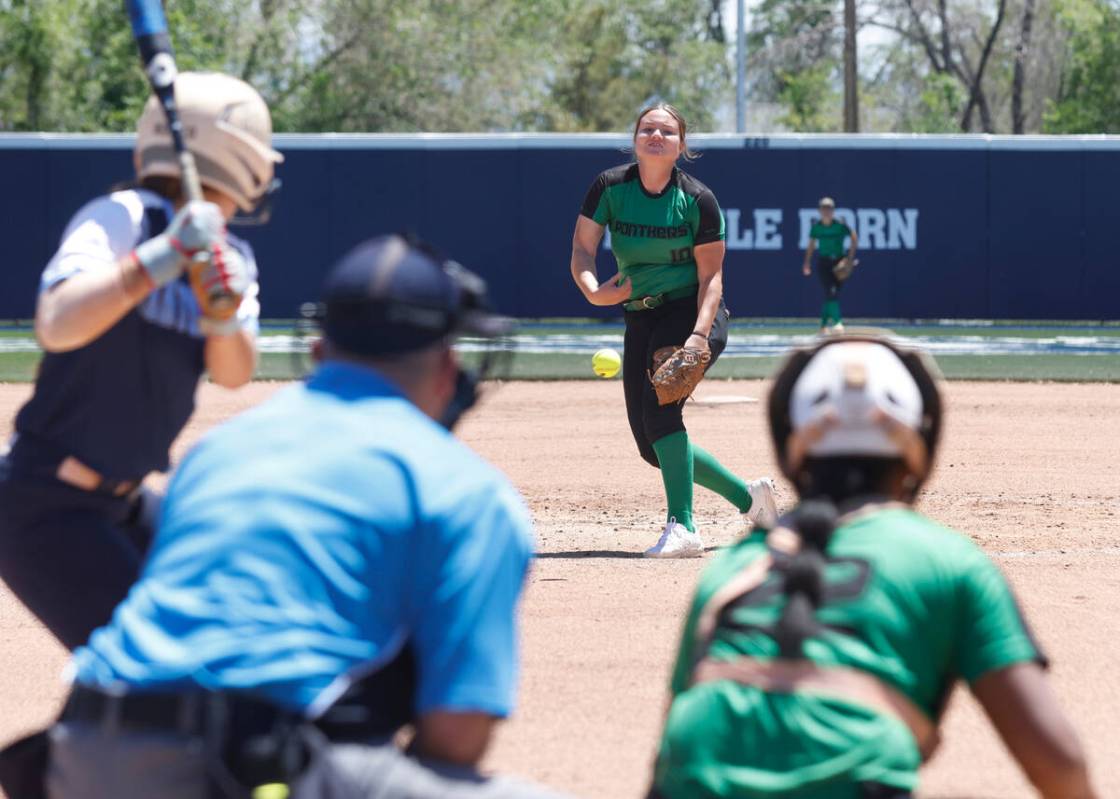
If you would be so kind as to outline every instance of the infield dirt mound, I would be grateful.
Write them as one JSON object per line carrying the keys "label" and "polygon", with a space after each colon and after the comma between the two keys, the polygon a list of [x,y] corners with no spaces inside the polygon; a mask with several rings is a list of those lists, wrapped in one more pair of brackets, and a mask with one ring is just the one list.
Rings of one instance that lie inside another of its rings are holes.
{"label": "infield dirt mound", "polygon": [[[637,557],[659,534],[663,503],[658,473],[640,460],[629,438],[619,380],[504,384],[461,426],[461,437],[507,472],[524,494],[537,523],[539,551],[522,611],[524,649],[520,709],[500,732],[487,763],[587,797],[643,797],[665,703],[668,672],[687,599],[706,560],[658,562]],[[937,471],[920,504],[925,513],[976,538],[1007,572],[1052,663],[1055,686],[1086,743],[1101,796],[1120,796],[1120,770],[1114,727],[1120,714],[1120,682],[1114,678],[1120,653],[1120,493],[1115,442],[1120,441],[1120,389],[1109,385],[949,383],[946,433]],[[66,656],[0,585],[0,742],[52,718],[65,691],[59,677]],[[922,798],[1019,799],[1032,794],[972,700],[959,690],[950,706],[942,748],[923,774]],[[764,423],[765,403],[690,407],[686,414],[692,436],[746,478],[776,472]],[[197,414],[175,449],[176,457],[209,426],[268,397],[278,385],[259,383],[235,393],[204,385]],[[739,524],[738,514],[712,493],[697,491],[697,520],[709,548],[733,541]],[[705,395],[765,397],[762,381],[707,381]],[[26,386],[1,386],[0,415],[9,418],[31,389]],[[788,486],[779,487],[783,504],[793,499]]]}

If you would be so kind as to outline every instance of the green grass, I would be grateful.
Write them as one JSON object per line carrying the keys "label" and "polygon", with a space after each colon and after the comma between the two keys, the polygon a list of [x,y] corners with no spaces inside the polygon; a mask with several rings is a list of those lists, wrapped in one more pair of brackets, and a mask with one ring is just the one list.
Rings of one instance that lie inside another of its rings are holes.
{"label": "green grass", "polygon": [[29,382],[34,379],[37,366],[41,357],[39,353],[31,352],[13,352],[0,353],[0,382]]}
{"label": "green grass", "polygon": [[[1120,353],[1081,355],[1055,354],[941,355],[937,359],[946,379],[1089,381],[1120,382]],[[889,327],[902,336],[1051,338],[1058,336],[1120,337],[1120,322],[1001,322],[974,324],[915,324],[898,320],[852,320],[854,325]],[[591,371],[589,355],[578,353],[515,353],[500,373],[511,379],[545,380],[566,379],[598,379]],[[526,320],[521,335],[539,336],[556,335],[597,337],[622,335],[621,322],[586,319]],[[753,379],[770,377],[782,359],[774,357],[723,356],[712,370],[711,377],[719,379]],[[816,332],[815,321],[802,319],[767,319],[732,324],[731,335],[809,336]],[[306,358],[299,359],[284,353],[263,353],[256,378],[284,380],[299,377],[309,368]],[[33,379],[40,356],[39,352],[0,352],[0,382],[25,382]],[[0,339],[30,339],[32,335],[28,322],[0,323]],[[263,336],[292,335],[293,323],[277,320],[265,325]]]}

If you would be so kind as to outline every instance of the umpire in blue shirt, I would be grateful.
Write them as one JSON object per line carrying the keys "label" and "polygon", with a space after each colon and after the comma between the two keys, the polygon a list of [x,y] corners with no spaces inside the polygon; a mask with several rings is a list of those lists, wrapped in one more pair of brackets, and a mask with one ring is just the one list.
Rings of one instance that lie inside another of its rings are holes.
{"label": "umpire in blue shirt", "polygon": [[[517,671],[516,607],[531,556],[531,526],[525,505],[507,480],[448,431],[474,400],[478,373],[461,365],[451,343],[460,334],[493,339],[509,333],[510,321],[488,311],[483,281],[414,242],[391,235],[362,243],[331,269],[324,292],[320,365],[306,383],[285,389],[264,404],[211,431],[186,457],[169,486],[156,538],[139,581],[111,618],[75,655],[75,683],[60,720],[50,731],[46,794],[53,799],[212,799],[219,797],[542,797],[555,795],[522,782],[481,777],[476,769],[498,721],[513,708]],[[415,732],[406,752],[392,743],[410,725]]]}

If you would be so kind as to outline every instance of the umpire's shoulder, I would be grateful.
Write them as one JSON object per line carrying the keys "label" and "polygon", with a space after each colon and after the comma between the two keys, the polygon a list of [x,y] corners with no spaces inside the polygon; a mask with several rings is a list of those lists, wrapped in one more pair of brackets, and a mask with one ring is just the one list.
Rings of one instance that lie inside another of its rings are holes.
{"label": "umpire's shoulder", "polygon": [[531,517],[523,497],[504,473],[449,433],[441,456],[434,463],[416,464],[418,480],[423,503],[429,513],[441,519],[449,530],[472,530],[490,539],[517,540],[520,548],[530,553],[534,545]]}

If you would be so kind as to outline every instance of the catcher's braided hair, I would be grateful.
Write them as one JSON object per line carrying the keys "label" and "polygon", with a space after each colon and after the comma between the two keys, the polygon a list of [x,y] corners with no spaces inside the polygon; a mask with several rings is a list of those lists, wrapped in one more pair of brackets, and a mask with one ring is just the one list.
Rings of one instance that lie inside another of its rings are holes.
{"label": "catcher's braided hair", "polygon": [[814,616],[822,602],[824,590],[824,571],[827,561],[824,553],[837,524],[838,513],[835,505],[827,499],[813,499],[805,502],[796,510],[792,526],[800,533],[801,545],[784,570],[784,592],[788,600],[774,629],[774,636],[781,658],[802,658],[804,641],[820,628]]}

